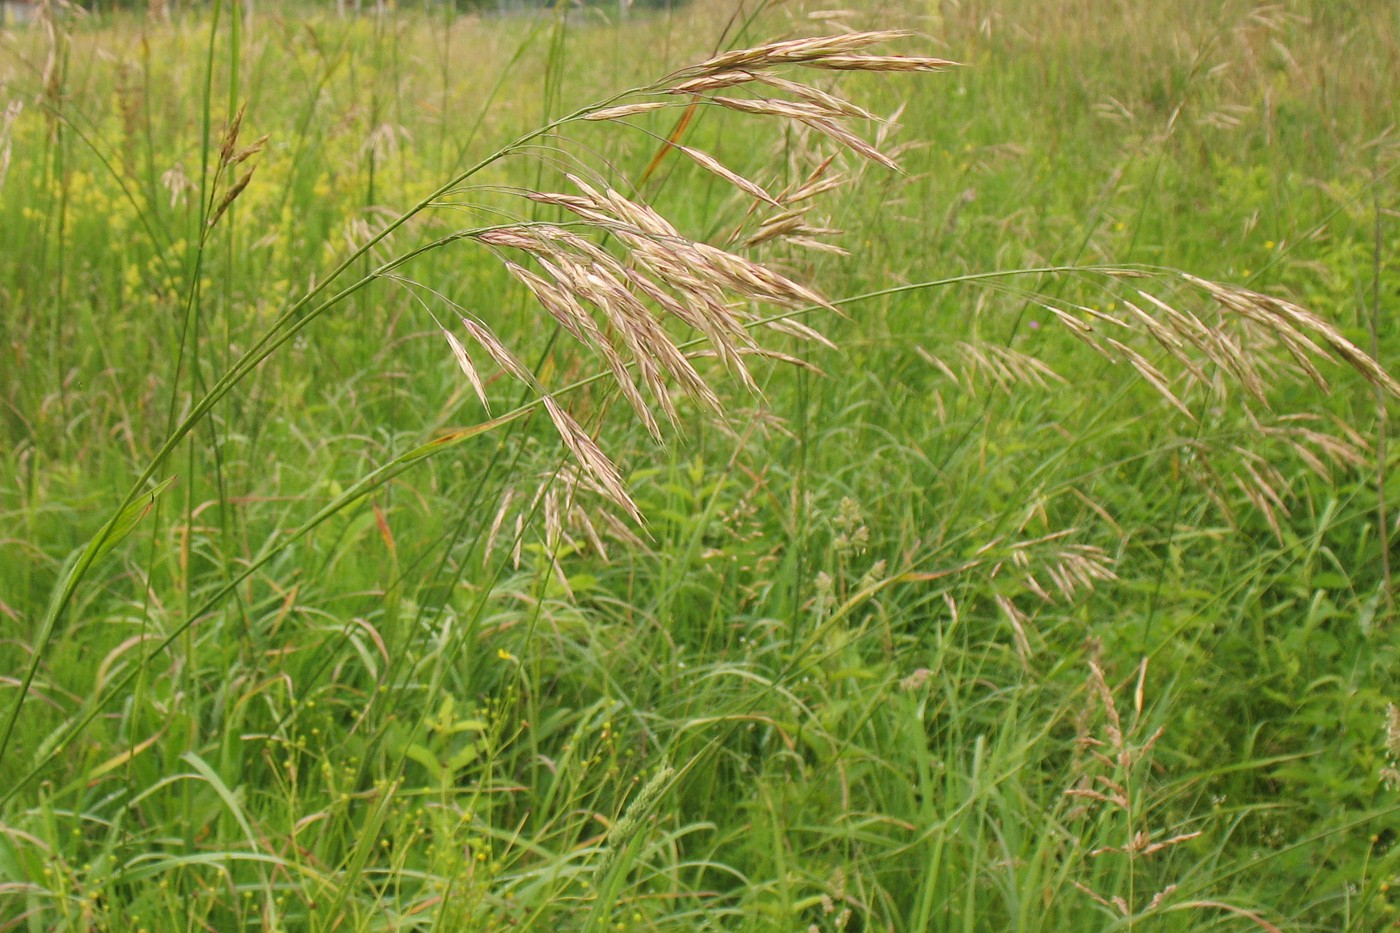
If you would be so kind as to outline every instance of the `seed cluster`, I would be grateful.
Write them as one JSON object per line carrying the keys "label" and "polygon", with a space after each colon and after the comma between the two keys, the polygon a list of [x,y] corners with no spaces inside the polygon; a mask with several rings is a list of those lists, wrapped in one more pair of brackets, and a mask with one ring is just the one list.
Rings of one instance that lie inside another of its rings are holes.
{"label": "seed cluster", "polygon": [[[751,391],[757,388],[745,360],[754,356],[797,362],[793,357],[761,347],[751,332],[763,326],[808,340],[827,343],[815,330],[780,312],[835,307],[815,291],[738,251],[780,238],[799,247],[841,251],[819,238],[839,232],[807,221],[800,204],[844,182],[827,157],[804,182],[775,195],[700,149],[672,140],[668,146],[774,213],[758,222],[756,229],[723,248],[685,236],[653,208],[610,187],[566,173],[572,192],[528,191],[523,196],[574,218],[566,223],[513,223],[476,231],[470,237],[497,252],[505,269],[529,291],[565,334],[600,356],[624,399],[654,439],[663,435],[656,411],[674,425],[678,418],[672,387],[722,416],[722,402],[691,361],[714,356]],[[907,35],[886,31],[783,41],[726,53],[672,75],[639,94],[680,96],[733,111],[796,121],[868,160],[896,169],[895,161],[844,125],[842,120],[875,118],[867,110],[821,89],[769,73],[775,67],[792,65],[836,71],[934,71],[953,64],[940,59],[864,54],[868,46]],[[640,517],[612,463],[584,429],[480,319],[461,314],[462,327],[500,368],[533,389],[575,460],[598,488],[635,518]],[[665,99],[604,107],[583,114],[583,120],[618,120],[677,104]],[[486,404],[485,383],[462,342],[448,332],[450,349],[480,400]],[[741,86],[766,88],[788,96],[735,97],[711,92]],[[704,339],[701,348],[672,336],[669,321]]]}

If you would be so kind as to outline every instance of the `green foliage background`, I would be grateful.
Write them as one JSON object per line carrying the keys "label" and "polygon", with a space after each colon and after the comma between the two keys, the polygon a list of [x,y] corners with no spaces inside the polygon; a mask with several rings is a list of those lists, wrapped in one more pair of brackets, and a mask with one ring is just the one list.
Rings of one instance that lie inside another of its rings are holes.
{"label": "green foliage background", "polygon": [[[760,395],[726,388],[727,424],[693,411],[660,449],[593,383],[569,402],[622,466],[648,525],[630,530],[605,501],[581,501],[600,534],[550,538],[538,489],[565,456],[544,418],[519,419],[427,459],[306,526],[373,469],[485,415],[411,289],[381,279],[356,292],[259,366],[197,426],[157,475],[175,484],[149,498],[58,619],[0,765],[0,923],[43,929],[750,929],[755,930],[1382,929],[1397,922],[1396,788],[1385,786],[1387,705],[1400,702],[1393,594],[1388,591],[1376,489],[1395,468],[1377,398],[1350,370],[1328,367],[1329,395],[1279,374],[1267,411],[1241,393],[1188,396],[1194,422],[1054,324],[1045,301],[1112,312],[1123,291],[1092,271],[959,280],[980,273],[1118,264],[1173,268],[1294,298],[1343,328],[1395,368],[1394,308],[1399,289],[1395,117],[1400,10],[1384,2],[860,4],[833,23],[792,4],[743,11],[699,3],[669,16],[490,19],[416,10],[343,21],[310,11],[182,11],[168,24],[101,15],[0,35],[0,144],[0,439],[0,710],[13,710],[54,588],[178,421],[267,326],[372,230],[475,160],[548,119],[729,47],[843,26],[916,30],[900,47],[965,62],[941,76],[849,75],[840,92],[898,120],[885,146],[901,149],[902,175],[842,159],[853,180],[819,207],[850,256],[792,250],[772,256],[849,313],[809,317],[837,346],[777,342],[821,371],[765,364]],[[543,159],[504,159],[477,182],[559,191],[561,151],[636,189],[689,236],[724,237],[750,206],[720,180],[674,158],[640,181],[676,113],[639,116],[641,132],[588,124]],[[464,243],[422,255],[404,273],[478,313],[555,387],[600,368],[549,334],[542,315],[484,251]],[[704,112],[686,139],[768,185],[801,180],[807,145],[772,122]],[[211,232],[214,157],[228,117],[246,104],[242,140],[269,135],[253,180]],[[379,259],[520,203],[484,186],[395,233]],[[1101,549],[1118,577],[1066,598],[1036,598],[1022,572],[1048,582],[1070,547]],[[1035,384],[974,362],[999,346],[1043,360],[1061,379]],[[1364,459],[1312,470],[1322,447],[1258,425],[1346,439]],[[1204,312],[1203,298],[1167,278],[1143,288]],[[498,415],[520,395],[498,379],[488,387]]]}

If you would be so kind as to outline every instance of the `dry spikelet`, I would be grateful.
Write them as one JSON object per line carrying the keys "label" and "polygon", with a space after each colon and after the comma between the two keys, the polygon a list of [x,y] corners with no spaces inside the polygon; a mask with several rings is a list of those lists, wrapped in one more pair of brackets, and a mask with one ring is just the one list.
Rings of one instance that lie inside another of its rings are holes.
{"label": "dry spikelet", "polygon": [[265,146],[267,142],[270,138],[270,134],[264,134],[253,143],[229,156],[226,164],[231,166],[239,164],[261,151]]}
{"label": "dry spikelet", "polygon": [[841,116],[841,112],[806,101],[791,101],[772,97],[738,98],[723,96],[714,96],[707,99],[724,108],[756,115],[774,116],[809,123],[813,121],[826,120]]}
{"label": "dry spikelet", "polygon": [[207,227],[211,228],[215,226],[232,204],[243,192],[251,181],[255,168],[250,168],[227,190],[207,222]]}
{"label": "dry spikelet", "polygon": [[[738,353],[743,356],[752,356],[776,361],[823,376],[827,375],[821,368],[807,360],[764,347],[741,348]],[[701,350],[686,354],[691,358],[697,359],[713,357],[717,358],[718,354],[713,350]]]}
{"label": "dry spikelet", "polygon": [[1334,353],[1380,389],[1394,393],[1400,390],[1400,386],[1370,357],[1349,341],[1330,323],[1292,303],[1248,290],[1184,275],[1185,280],[1209,294],[1225,313],[1215,327],[1147,292],[1136,290],[1135,295],[1160,313],[1160,319],[1132,301],[1123,300],[1132,317],[1198,382],[1206,385],[1218,396],[1224,396],[1225,382],[1206,375],[1195,357],[1200,356],[1230,375],[1257,403],[1267,407],[1270,378],[1291,372],[1275,349],[1281,347],[1297,373],[1326,392],[1329,384],[1315,361],[1332,359]]}
{"label": "dry spikelet", "polygon": [[1256,358],[1245,350],[1238,338],[1221,327],[1210,330],[1212,345],[1210,358],[1219,365],[1235,379],[1255,401],[1262,405],[1267,405],[1267,383]]}
{"label": "dry spikelet", "polygon": [[723,359],[734,355],[740,346],[749,346],[752,342],[748,333],[720,301],[698,292],[684,294],[689,302],[679,300],[645,275],[634,269],[627,269],[626,274],[630,283],[653,301],[664,311],[706,336]]}
{"label": "dry spikelet", "polygon": [[483,567],[488,565],[501,529],[515,497],[515,489],[507,489],[502,497],[500,505],[488,530],[483,549]]}
{"label": "dry spikelet", "polygon": [[722,89],[747,83],[756,79],[757,75],[746,71],[728,71],[704,76],[681,82],[671,87],[668,92],[675,94],[698,94],[708,91]]}
{"label": "dry spikelet", "polygon": [[3,189],[11,162],[13,138],[13,126],[23,109],[23,103],[18,100],[12,100],[0,115],[0,189]]}
{"label": "dry spikelet", "polygon": [[1090,668],[1090,687],[1097,697],[1107,721],[1105,727],[1109,746],[1116,751],[1122,750],[1124,741],[1121,720],[1112,691],[1107,682],[1105,674],[1097,660],[1091,658],[1088,663]]}
{"label": "dry spikelet", "polygon": [[887,30],[850,33],[804,39],[776,41],[751,48],[727,52],[676,73],[673,78],[689,79],[693,77],[708,76],[741,69],[748,70],[806,61],[817,58],[853,53],[869,46],[910,36],[906,31]]}
{"label": "dry spikelet", "polygon": [[1387,762],[1380,772],[1383,783],[1391,790],[1400,789],[1400,708],[1393,704],[1387,704],[1384,725],[1384,743]]}
{"label": "dry spikelet", "polygon": [[1179,335],[1205,354],[1209,355],[1212,341],[1209,328],[1194,315],[1180,311],[1151,293],[1135,289],[1135,294],[1145,301],[1155,306],[1164,314],[1170,327]]}
{"label": "dry spikelet", "polygon": [[899,171],[899,166],[894,160],[866,141],[832,120],[806,120],[807,125],[868,160],[873,161],[893,171]]}
{"label": "dry spikelet", "polygon": [[829,349],[835,349],[836,345],[818,331],[794,319],[783,317],[778,317],[760,321],[765,328],[812,343],[816,343]]}
{"label": "dry spikelet", "polygon": [[831,55],[801,62],[802,66],[825,70],[848,71],[911,72],[932,72],[956,66],[960,63],[937,58],[902,56],[851,55]]}
{"label": "dry spikelet", "polygon": [[546,551],[552,564],[557,564],[553,557],[565,539],[560,518],[558,496],[553,494],[554,476],[547,476],[545,480],[536,490],[531,505],[543,509]]}
{"label": "dry spikelet", "polygon": [[689,245],[701,257],[700,266],[717,276],[738,293],[755,299],[790,308],[819,307],[835,312],[836,307],[816,292],[760,264],[701,242],[696,242]]}
{"label": "dry spikelet", "polygon": [[170,205],[171,209],[185,202],[188,193],[195,191],[197,187],[184,171],[183,166],[178,163],[162,173],[160,180],[162,184],[170,193]]}
{"label": "dry spikelet", "polygon": [[[784,211],[764,219],[757,228],[743,243],[744,248],[750,248],[785,235],[792,230],[802,226],[804,219],[802,214],[788,211]],[[730,237],[730,242],[736,241],[743,228]]]}
{"label": "dry spikelet", "polygon": [[1094,332],[1093,326],[1083,321],[1057,306],[1042,302],[1033,302],[1036,306],[1050,313],[1061,323],[1075,335],[1080,336]]}
{"label": "dry spikelet", "polygon": [[524,284],[546,310],[574,340],[587,345],[595,344],[591,334],[585,334],[585,330],[593,324],[592,320],[571,295],[527,269],[509,260],[504,260],[503,265],[511,275]]}
{"label": "dry spikelet", "polygon": [[1013,630],[1014,640],[1019,660],[1023,669],[1027,672],[1031,672],[1030,661],[1032,650],[1025,628],[1025,623],[1029,618],[1010,599],[999,594],[994,597],[994,601],[1007,619]]}
{"label": "dry spikelet", "polygon": [[691,159],[703,168],[727,181],[743,192],[756,199],[764,201],[776,207],[783,206],[760,186],[726,167],[715,158],[700,150],[677,143],[672,146]]}
{"label": "dry spikelet", "polygon": [[893,171],[898,171],[899,167],[897,162],[874,145],[847,129],[838,122],[843,113],[813,103],[788,101],[771,98],[746,99],[722,97],[712,97],[714,102],[729,109],[755,114],[776,116],[797,121],[862,157],[880,164]]}
{"label": "dry spikelet", "polygon": [[465,348],[457,338],[448,329],[439,327],[447,340],[453,355],[467,379],[473,390],[489,416],[490,408],[483,383]]}
{"label": "dry spikelet", "polygon": [[[719,352],[726,365],[748,386],[753,387],[752,379],[742,365],[737,351],[739,347],[752,345],[752,338],[727,305],[722,291],[713,283],[696,274],[694,267],[676,249],[644,239],[634,243],[633,257],[642,270],[624,270],[629,283],[657,304],[660,308],[701,333]],[[657,282],[668,282],[673,291],[669,292]],[[711,403],[707,395],[703,401]]]}
{"label": "dry spikelet", "polygon": [[[727,307],[723,294],[724,288],[755,300],[791,307],[831,305],[814,292],[758,264],[710,245],[684,239],[649,207],[630,201],[610,189],[604,197],[594,192],[590,202],[601,203],[622,221],[632,223],[636,229],[618,228],[613,231],[633,249],[632,258],[661,281],[671,284],[679,301],[659,296],[651,281],[633,283],[717,344],[722,356],[733,369],[737,362],[736,345],[752,345],[744,326]],[[803,326],[800,330],[809,337],[816,333]],[[741,367],[734,370],[749,382]]]}
{"label": "dry spikelet", "polygon": [[535,387],[536,383],[532,374],[500,341],[488,327],[463,315],[459,315],[459,319],[464,327],[477,343],[481,345],[497,364],[522,383]]}
{"label": "dry spikelet", "polygon": [[[1127,873],[1132,874],[1134,863],[1204,835],[1198,830],[1164,837],[1145,823],[1155,808],[1137,802],[1127,789],[1131,786],[1142,790],[1151,774],[1147,756],[1166,732],[1163,726],[1141,740],[1147,661],[1140,663],[1134,694],[1132,724],[1123,724],[1112,690],[1096,657],[1090,656],[1088,688],[1090,698],[1079,718],[1080,734],[1076,744],[1080,751],[1075,763],[1077,775],[1073,786],[1064,791],[1065,797],[1086,802],[1069,809],[1068,818],[1075,821],[1086,818],[1095,804],[1114,809],[1128,817],[1129,834],[1120,843],[1096,847],[1086,853],[1088,859],[1116,855],[1127,860]],[[1099,904],[1124,917],[1160,911],[1178,886],[1170,883],[1151,897],[1143,908],[1119,896],[1110,897],[1074,880],[1075,887]],[[1198,901],[1175,905],[1181,907],[1212,907],[1244,914],[1266,929],[1277,930],[1257,916],[1223,903]],[[1103,713],[1103,740],[1090,734],[1089,726],[1095,705]],[[1134,775],[1146,771],[1145,775],[1134,780]]]}
{"label": "dry spikelet", "polygon": [[754,76],[759,82],[797,97],[830,114],[860,119],[871,120],[877,119],[873,114],[849,101],[808,85],[764,73]]}
{"label": "dry spikelet", "polygon": [[219,161],[222,166],[228,164],[230,157],[234,152],[247,104],[243,103],[226,127],[219,149]]}
{"label": "dry spikelet", "polygon": [[812,198],[846,184],[849,180],[848,176],[838,172],[830,172],[831,167],[837,157],[833,154],[827,156],[815,166],[802,183],[784,191],[779,196],[779,200],[789,206]]}
{"label": "dry spikelet", "polygon": [[1157,342],[1161,346],[1200,383],[1210,385],[1210,380],[1186,351],[1178,332],[1164,324],[1132,302],[1125,299],[1121,302],[1136,321],[1143,325]]}
{"label": "dry spikelet", "polygon": [[1066,380],[1040,359],[1012,348],[988,343],[958,343],[953,347],[961,368],[961,375],[954,373],[951,367],[924,351],[921,355],[951,379],[957,385],[970,391],[974,389],[979,376],[984,377],[998,389],[1010,395],[1017,386],[1047,390],[1054,384],[1065,384]]}
{"label": "dry spikelet", "polygon": [[1113,338],[1106,338],[1106,342],[1126,358],[1148,384],[1190,420],[1196,420],[1190,410],[1171,389],[1168,381],[1164,374],[1133,349]]}
{"label": "dry spikelet", "polygon": [[790,246],[840,256],[850,256],[850,251],[837,245],[806,236],[788,236],[783,239]]}
{"label": "dry spikelet", "polygon": [[541,247],[538,237],[528,232],[527,228],[511,226],[491,229],[479,232],[474,235],[477,241],[494,246],[517,248],[531,252],[538,251]]}
{"label": "dry spikelet", "polygon": [[586,510],[575,505],[571,505],[567,513],[570,521],[577,524],[584,534],[590,546],[605,563],[610,559],[606,545]]}
{"label": "dry spikelet", "polygon": [[611,271],[595,265],[588,285],[593,289],[592,302],[608,308],[620,335],[627,345],[646,384],[669,418],[675,422],[676,414],[662,379],[663,372],[677,382],[686,392],[704,400],[712,408],[718,408],[718,400],[642,304],[612,275]]}
{"label": "dry spikelet", "polygon": [[[562,207],[589,222],[606,224],[613,222],[613,217],[598,210],[593,200],[585,197],[549,192],[526,192],[525,197],[535,202]],[[499,245],[514,245],[506,242]]]}
{"label": "dry spikelet", "polygon": [[1235,286],[1226,286],[1184,274],[1186,280],[1205,290],[1223,306],[1249,317],[1258,319],[1278,329],[1290,330],[1304,342],[1299,345],[1309,347],[1316,356],[1327,358],[1326,352],[1306,337],[1310,333],[1317,336],[1334,352],[1375,386],[1394,396],[1400,397],[1400,384],[1371,357],[1348,340],[1330,323],[1301,307],[1287,301]]}
{"label": "dry spikelet", "polygon": [[602,121],[619,119],[641,113],[664,109],[673,105],[668,102],[662,101],[660,102],[644,102],[617,106],[593,112],[585,115],[584,119],[592,121]]}
{"label": "dry spikelet", "polygon": [[617,469],[592,439],[582,428],[551,395],[542,395],[541,401],[561,438],[579,465],[594,481],[602,493],[625,511],[638,524],[642,524],[642,517],[636,505],[627,492]]}
{"label": "dry spikelet", "polygon": [[[744,248],[751,248],[778,238],[791,242],[808,238],[826,236],[837,236],[845,231],[834,228],[813,226],[808,223],[804,213],[790,210],[785,210],[763,220],[752,234],[743,243]],[[830,244],[821,243],[824,248]]]}
{"label": "dry spikelet", "polygon": [[1301,460],[1321,478],[1331,480],[1331,472],[1327,464],[1362,469],[1369,468],[1371,461],[1371,450],[1366,441],[1344,422],[1335,419],[1332,423],[1338,434],[1331,434],[1306,427],[1305,423],[1319,420],[1316,415],[1298,414],[1281,418],[1276,424],[1264,425],[1256,424],[1255,428],[1262,436],[1279,440],[1288,445],[1291,452]]}
{"label": "dry spikelet", "polygon": [[1255,452],[1235,445],[1234,450],[1241,455],[1243,468],[1263,496],[1285,514],[1289,514],[1284,496],[1292,491],[1285,477],[1272,464]]}

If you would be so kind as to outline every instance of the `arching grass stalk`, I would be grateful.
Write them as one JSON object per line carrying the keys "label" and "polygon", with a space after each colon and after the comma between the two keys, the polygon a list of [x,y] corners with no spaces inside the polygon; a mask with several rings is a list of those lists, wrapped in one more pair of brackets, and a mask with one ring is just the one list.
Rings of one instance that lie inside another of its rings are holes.
{"label": "arching grass stalk", "polygon": [[[952,64],[943,60],[865,54],[870,45],[904,36],[897,32],[873,32],[779,42],[723,54],[654,82],[575,110],[525,134],[444,182],[370,236],[284,311],[173,427],[113,512],[62,573],[42,619],[30,658],[0,734],[0,756],[7,754],[14,727],[59,621],[95,563],[128,535],[169,482],[150,486],[177,447],[248,374],[306,327],[359,291],[420,255],[468,238],[495,250],[522,249],[548,274],[543,277],[509,261],[506,266],[529,288],[566,331],[602,353],[628,399],[654,434],[658,428],[626,372],[633,365],[666,415],[675,417],[662,381],[669,378],[716,409],[718,400],[653,317],[652,306],[708,337],[730,369],[751,385],[742,357],[760,351],[729,306],[734,297],[795,308],[826,303],[816,293],[751,260],[684,238],[649,208],[626,200],[610,189],[599,193],[577,178],[582,195],[533,194],[531,199],[578,214],[586,224],[622,240],[643,272],[622,264],[601,248],[557,226],[512,225],[459,231],[393,258],[333,292],[331,287],[386,239],[487,168],[569,124],[585,120],[618,120],[642,111],[682,105],[677,97],[754,83],[774,69],[789,66],[839,71],[933,71]],[[716,94],[708,100],[720,107],[797,121],[866,158],[894,164],[840,122],[863,111],[808,85],[786,81],[780,87],[788,96],[738,98]],[[605,454],[541,385],[539,398],[572,453],[603,491],[623,504],[631,504]],[[482,321],[462,318],[463,325],[496,362],[535,388],[529,375]],[[238,150],[232,126],[219,150],[220,168],[231,167],[255,154],[258,144]],[[252,178],[246,171],[228,187],[209,218],[212,227]],[[584,309],[585,304],[600,312],[619,336],[616,346]],[[450,336],[456,356],[469,376],[475,371],[464,349]],[[721,174],[748,194],[759,187],[724,169]],[[628,105],[621,101],[646,96],[660,99]],[[653,305],[643,304],[633,293],[641,292]],[[811,192],[792,191],[793,201]]]}
{"label": "arching grass stalk", "polygon": [[[220,587],[146,654],[141,664],[110,685],[104,696],[94,698],[85,715],[74,722],[50,746],[54,753],[70,744],[115,696],[132,683],[138,673],[201,616],[215,608],[243,582],[310,531],[417,464],[487,432],[512,423],[549,403],[611,376],[622,381],[639,361],[620,361],[620,369],[598,373],[546,395],[540,395],[513,410],[469,428],[451,432],[403,454],[367,474]],[[238,375],[226,374],[179,427],[186,434],[237,382],[314,319],[377,279],[389,276],[416,257],[464,239],[492,242],[513,235],[532,245],[539,241],[525,231],[560,229],[544,225],[506,224],[455,232],[398,255],[317,305],[299,319],[294,316],[295,307],[276,322],[267,335],[238,362]],[[960,285],[1019,291],[1005,281],[1030,276],[1092,276],[1111,281],[1131,282],[1153,276],[1179,277],[1174,271],[1145,267],[1053,266],[972,273],[885,288],[835,301],[843,308],[882,298]],[[63,589],[55,592],[55,599],[70,597],[89,568],[118,545],[172,481],[167,480],[146,491],[133,489],[122,506],[65,571]],[[801,670],[819,635],[863,604],[876,593],[895,584],[921,578],[923,572],[907,567],[904,572],[875,582],[843,603],[795,654],[783,676],[773,681],[775,686]],[[1394,382],[1367,357],[1356,350],[1331,326],[1293,306],[1287,306],[1307,323],[1317,325],[1322,343],[1340,342],[1343,355],[1365,375],[1374,376],[1378,390],[1395,393]],[[766,315],[757,315],[736,324],[745,333],[764,327],[786,328],[797,325],[797,319],[833,306],[832,302],[822,301]],[[1045,297],[1039,301],[1081,339],[1094,343],[1094,327],[1081,319],[1106,320],[1104,313],[1072,305],[1053,305]],[[1252,359],[1241,356],[1216,361],[1248,384],[1248,375],[1269,362],[1269,356]],[[1169,313],[1168,320],[1204,335],[1212,330],[1193,316],[1185,319],[1179,311],[1156,300]],[[41,773],[43,764],[37,763],[0,798],[0,802],[9,801]],[[1159,326],[1147,325],[1147,332],[1171,352],[1185,353],[1180,341],[1172,341]],[[1132,354],[1148,371],[1143,377],[1159,391],[1168,391],[1158,371],[1139,354]],[[707,339],[698,337],[675,345],[676,350],[690,356],[702,351]],[[45,644],[63,607],[51,604],[39,644]],[[1309,348],[1316,354],[1326,354],[1304,334],[1289,334],[1302,343],[1290,344],[1291,349]],[[519,363],[510,359],[505,366],[525,380],[535,382]],[[420,211],[455,184],[456,180],[420,203]],[[1186,277],[1188,283],[1210,290],[1224,287]],[[158,456],[168,455],[181,438],[169,439]],[[16,702],[7,725],[6,740],[19,707]],[[141,479],[145,484],[155,474],[154,462]],[[353,256],[337,266],[337,274],[354,261]],[[563,300],[547,291],[541,301]],[[26,688],[37,666],[37,659],[27,673]],[[522,137],[512,146],[523,146],[530,137]],[[1226,295],[1253,295],[1236,289]],[[1227,349],[1233,345],[1223,339],[1217,343]],[[373,245],[369,242],[356,253],[360,255]],[[466,350],[449,335],[455,349]],[[968,568],[954,568],[946,573],[959,573]],[[1116,339],[1112,342],[1126,351],[1127,347]],[[498,345],[495,353],[510,353]],[[1215,326],[1226,327],[1231,322],[1221,321]],[[1276,303],[1260,295],[1258,300]],[[1233,298],[1238,305],[1247,299]],[[323,291],[329,280],[317,287]]]}
{"label": "arching grass stalk", "polygon": [[[543,399],[536,398],[492,419],[464,429],[452,431],[404,453],[368,473],[253,560],[241,572],[228,579],[147,651],[141,661],[89,701],[86,711],[51,741],[48,749],[52,755],[64,750],[100,715],[113,698],[122,694],[154,658],[166,650],[204,614],[211,611],[236,591],[237,587],[314,529],[412,467],[490,431],[513,423],[542,407]],[[883,289],[840,300],[844,308],[891,295],[963,284],[984,284],[1007,277],[1029,274],[1064,274],[1105,271],[1096,267],[1054,268],[976,273]],[[110,522],[110,533],[89,543],[79,556],[89,557],[89,567],[105,556],[129,534],[160,494],[172,484],[173,477],[132,498]],[[791,321],[823,309],[819,304],[763,317],[746,325],[751,328]],[[381,275],[417,256],[468,234],[454,234],[404,254],[378,270]],[[43,763],[37,762],[0,797],[0,805],[11,800],[43,772]],[[566,396],[609,377],[607,373],[598,373],[556,391],[556,396]],[[839,618],[872,594],[864,593],[832,618]],[[702,346],[703,339],[697,338],[679,345],[688,353]],[[52,632],[51,627],[43,633],[45,640]],[[65,577],[73,572],[72,566],[65,571]]]}

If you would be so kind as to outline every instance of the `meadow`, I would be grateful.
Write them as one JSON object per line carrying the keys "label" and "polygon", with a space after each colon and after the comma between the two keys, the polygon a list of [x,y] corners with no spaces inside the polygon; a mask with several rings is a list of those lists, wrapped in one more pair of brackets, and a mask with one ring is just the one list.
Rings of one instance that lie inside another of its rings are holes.
{"label": "meadow", "polygon": [[211,3],[159,18],[61,9],[0,39],[0,930],[1375,931],[1400,927],[1400,646],[1397,641],[1393,410],[1400,344],[1392,319],[1400,289],[1400,6],[1388,1],[857,0],[840,11],[797,2],[696,2],[674,10],[481,17],[426,4],[341,19],[324,5]]}

